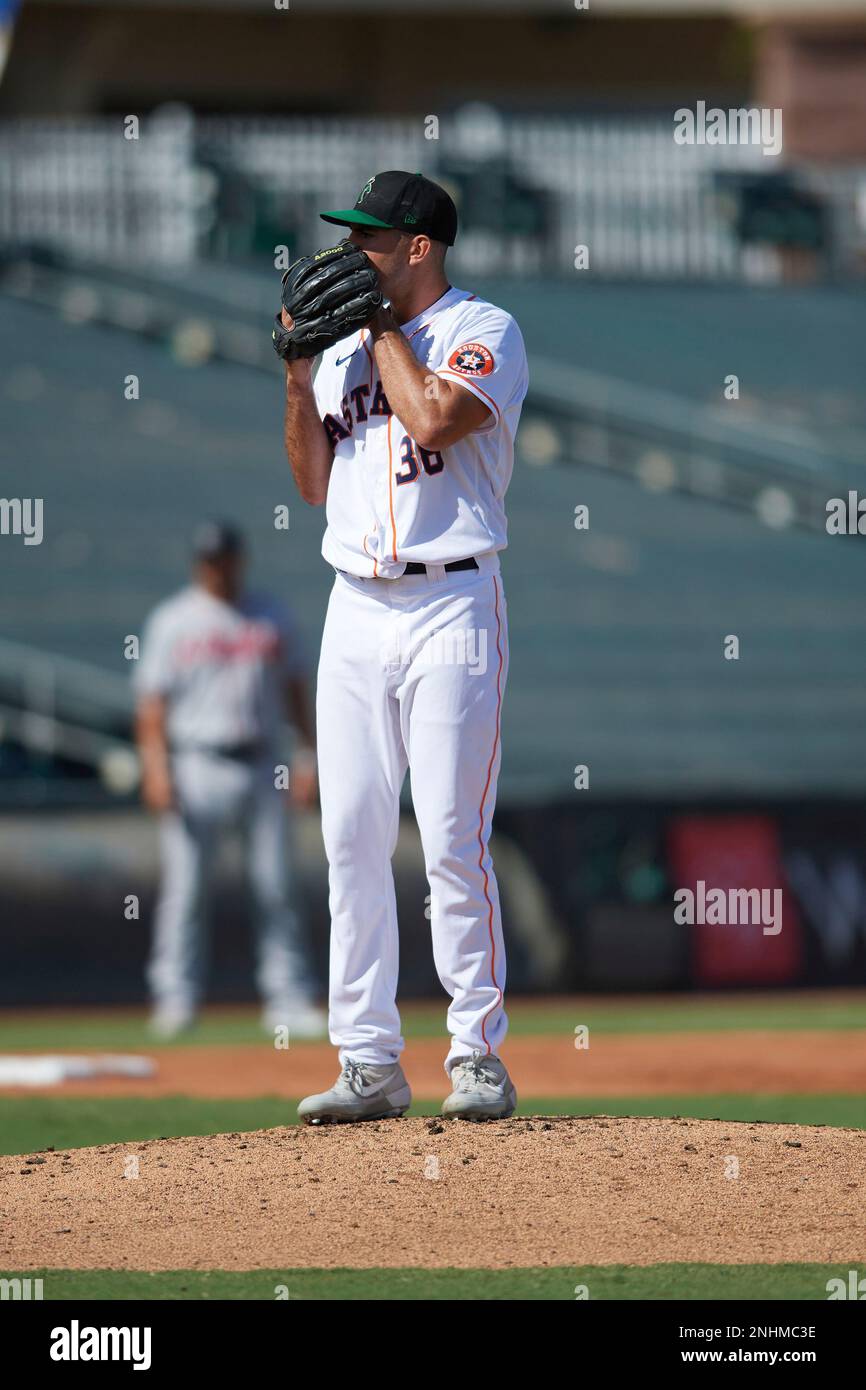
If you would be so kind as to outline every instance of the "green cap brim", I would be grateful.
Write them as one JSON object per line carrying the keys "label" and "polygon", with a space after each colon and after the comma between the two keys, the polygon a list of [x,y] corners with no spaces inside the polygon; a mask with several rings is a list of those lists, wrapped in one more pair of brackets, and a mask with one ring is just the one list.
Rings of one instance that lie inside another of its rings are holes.
{"label": "green cap brim", "polygon": [[320,212],[319,216],[322,220],[339,225],[356,225],[390,229],[392,225],[361,211],[354,209]]}

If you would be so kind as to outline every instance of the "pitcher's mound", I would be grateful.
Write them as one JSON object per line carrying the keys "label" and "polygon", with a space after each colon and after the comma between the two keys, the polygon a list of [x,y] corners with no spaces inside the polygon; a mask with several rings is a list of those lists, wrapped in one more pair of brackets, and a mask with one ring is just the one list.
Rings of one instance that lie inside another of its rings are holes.
{"label": "pitcher's mound", "polygon": [[415,1118],[350,1126],[281,1129],[198,1138],[180,1138],[0,1159],[3,1213],[0,1267],[19,1270],[42,1267],[269,1269],[396,1266],[493,1267],[671,1262],[855,1262],[866,1257],[864,1206],[866,1131],[698,1120],[591,1116],[519,1118],[483,1124]]}

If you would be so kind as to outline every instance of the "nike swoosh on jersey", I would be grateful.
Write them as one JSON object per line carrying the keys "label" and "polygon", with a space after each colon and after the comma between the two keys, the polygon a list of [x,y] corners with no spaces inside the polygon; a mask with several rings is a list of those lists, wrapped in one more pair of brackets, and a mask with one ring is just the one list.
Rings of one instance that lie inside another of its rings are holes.
{"label": "nike swoosh on jersey", "polygon": [[343,357],[337,357],[335,365],[339,366],[347,362],[354,356],[357,350],[356,348],[353,352]]}

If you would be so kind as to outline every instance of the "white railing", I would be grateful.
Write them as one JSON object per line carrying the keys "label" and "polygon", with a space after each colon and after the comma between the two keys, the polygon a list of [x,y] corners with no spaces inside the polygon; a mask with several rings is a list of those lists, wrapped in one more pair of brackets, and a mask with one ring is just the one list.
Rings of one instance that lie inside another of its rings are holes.
{"label": "white railing", "polygon": [[85,121],[28,120],[0,123],[0,241],[41,243],[108,259],[184,264],[195,257],[201,211],[201,182],[194,160],[194,123],[188,118],[155,121],[139,141],[124,139],[122,122],[103,118]]}
{"label": "white railing", "polygon": [[[412,119],[195,118],[181,109],[142,119],[138,140],[126,139],[120,117],[84,121],[32,120],[0,123],[0,242],[37,242],[128,264],[188,264],[202,251],[215,224],[229,224],[234,213],[223,205],[214,166],[228,168],[266,200],[297,245],[317,245],[323,240],[318,208],[347,205],[370,172],[388,167],[421,169],[447,183],[489,169],[492,160],[546,200],[550,211],[543,235],[504,235],[468,226],[455,249],[456,270],[565,273],[572,270],[576,245],[588,245],[591,271],[605,276],[729,278],[776,274],[774,255],[742,249],[736,238],[733,220],[718,187],[718,176],[769,170],[777,165],[753,145],[681,146],[674,143],[672,118],[616,119],[541,116],[504,119],[487,109],[443,122],[441,139],[426,140],[423,121]],[[852,266],[864,252],[866,169],[802,169],[804,181],[829,201],[839,248]]]}

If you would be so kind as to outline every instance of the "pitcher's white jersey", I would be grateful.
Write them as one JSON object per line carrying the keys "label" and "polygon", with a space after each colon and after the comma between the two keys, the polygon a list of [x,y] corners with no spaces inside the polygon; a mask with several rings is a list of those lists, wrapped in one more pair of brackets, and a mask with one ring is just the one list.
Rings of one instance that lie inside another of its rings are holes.
{"label": "pitcher's white jersey", "polygon": [[360,577],[399,578],[408,562],[442,564],[504,549],[508,539],[504,499],[513,468],[515,434],[528,383],[526,354],[520,329],[508,312],[452,286],[438,301],[401,328],[419,362],[437,376],[459,383],[486,404],[492,414],[482,427],[442,451],[427,451],[411,438],[388,404],[377,369],[369,330],[343,340],[324,353],[314,383],[315,399],[335,452],[326,505],[327,525],[321,553],[334,567]]}

